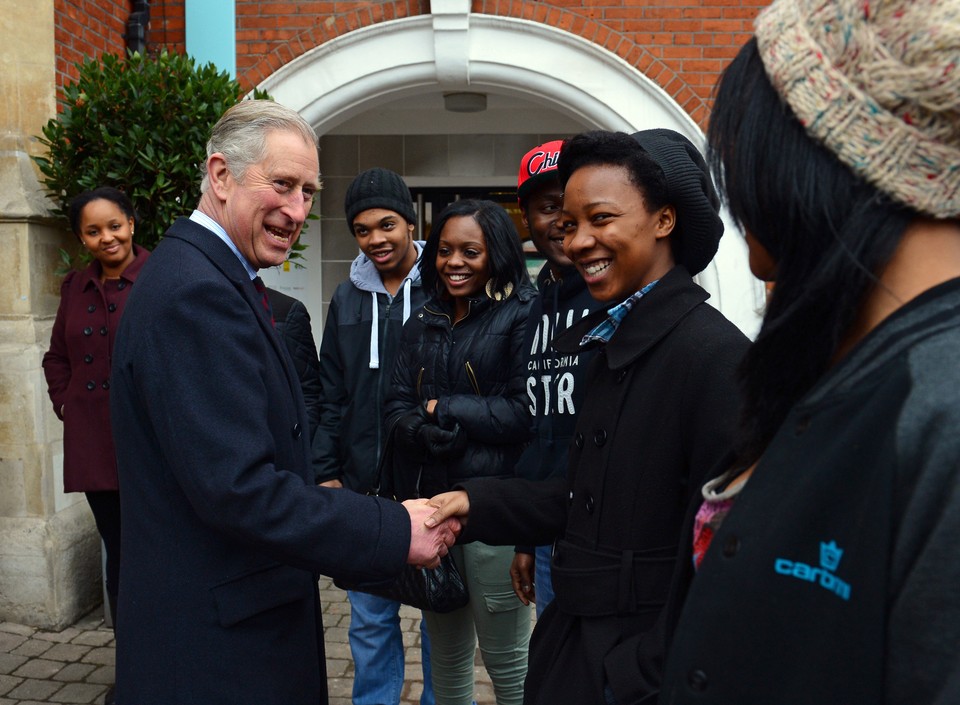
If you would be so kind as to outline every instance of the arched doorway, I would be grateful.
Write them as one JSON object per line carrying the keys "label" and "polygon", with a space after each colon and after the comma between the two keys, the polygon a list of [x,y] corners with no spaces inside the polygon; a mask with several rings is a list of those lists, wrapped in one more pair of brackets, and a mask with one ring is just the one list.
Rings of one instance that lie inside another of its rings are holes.
{"label": "arched doorway", "polygon": [[[342,192],[358,170],[380,164],[402,173],[412,187],[514,187],[518,158],[538,140],[567,136],[584,129],[636,130],[658,127],[672,127],[700,145],[704,138],[697,124],[658,85],[605,48],[562,30],[527,20],[469,13],[469,2],[435,2],[432,14],[385,22],[359,29],[312,49],[282,67],[260,85],[278,101],[300,112],[322,135],[321,165],[325,184],[321,197],[321,222],[303,235],[309,247],[307,271],[277,274],[273,285],[297,281],[295,295],[306,299],[311,310],[326,302],[356,252],[342,219]],[[764,289],[750,276],[743,239],[730,227],[716,259],[698,279],[712,294],[711,302],[750,335],[756,332]],[[444,94],[464,92],[484,96],[485,110],[463,113],[444,109]]]}

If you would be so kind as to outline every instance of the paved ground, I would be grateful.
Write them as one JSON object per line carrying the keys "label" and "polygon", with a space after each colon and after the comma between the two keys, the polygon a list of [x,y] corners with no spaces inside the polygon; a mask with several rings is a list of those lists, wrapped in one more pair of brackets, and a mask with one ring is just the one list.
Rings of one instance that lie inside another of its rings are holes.
{"label": "paved ground", "polygon": [[[102,611],[98,610],[61,632],[50,632],[8,622],[0,622],[0,705],[38,705],[50,703],[102,705],[104,694],[114,679],[115,650],[112,630],[103,625]],[[344,592],[334,587],[329,579],[323,578],[320,583],[324,613],[330,705],[349,705],[354,671],[348,644],[349,605]],[[422,688],[419,641],[419,611],[405,607],[401,609],[401,621],[407,652],[406,680],[402,701],[403,705],[417,705]],[[488,675],[477,660],[476,672],[478,705],[493,705],[494,699]]]}

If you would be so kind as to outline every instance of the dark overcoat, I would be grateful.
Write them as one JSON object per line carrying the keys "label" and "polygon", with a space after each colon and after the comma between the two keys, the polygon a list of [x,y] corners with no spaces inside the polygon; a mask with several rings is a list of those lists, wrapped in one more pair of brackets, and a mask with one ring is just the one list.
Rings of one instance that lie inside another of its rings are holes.
{"label": "dark overcoat", "polygon": [[[649,682],[657,687],[663,654],[639,649],[656,623],[670,591],[685,514],[693,498],[699,496],[702,480],[730,446],[739,406],[734,371],[749,343],[743,334],[706,301],[708,294],[677,266],[634,306],[608,344],[601,346],[588,371],[586,398],[576,426],[567,481],[485,480],[463,483],[471,498],[470,517],[462,539],[496,543],[548,543],[557,537],[551,574],[556,597],[539,619],[531,643],[524,703],[542,705],[604,703],[604,685],[609,684],[621,705],[636,702],[637,683]],[[553,342],[560,352],[576,350],[583,335],[607,317],[603,309],[575,325]]]}
{"label": "dark overcoat", "polygon": [[97,260],[81,271],[68,273],[61,286],[61,298],[51,336],[50,346],[42,361],[50,398],[56,415],[64,422],[63,452],[64,492],[116,491],[118,487],[114,445],[111,431],[109,405],[110,374],[113,344],[128,296],[150,252],[134,244],[135,257],[118,279],[101,282],[102,267]]}
{"label": "dark overcoat", "polygon": [[124,521],[117,643],[117,702],[121,705],[315,705],[327,702],[322,628],[317,583],[318,572],[357,582],[383,580],[400,571],[409,550],[410,522],[403,506],[380,499],[314,486],[310,464],[306,414],[297,374],[242,263],[216,235],[190,219],[178,219],[150,258],[129,300],[115,347],[111,401]]}

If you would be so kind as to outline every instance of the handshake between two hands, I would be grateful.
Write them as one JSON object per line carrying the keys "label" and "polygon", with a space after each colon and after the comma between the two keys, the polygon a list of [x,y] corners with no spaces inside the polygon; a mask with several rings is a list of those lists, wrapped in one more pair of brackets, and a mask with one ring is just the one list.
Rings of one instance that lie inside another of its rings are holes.
{"label": "handshake between two hands", "polygon": [[439,565],[440,559],[448,553],[450,548],[455,542],[467,520],[469,509],[469,499],[467,493],[460,490],[440,494],[430,499],[419,499],[403,501],[403,506],[407,509],[411,523],[411,539],[407,563],[422,567],[433,568]]}

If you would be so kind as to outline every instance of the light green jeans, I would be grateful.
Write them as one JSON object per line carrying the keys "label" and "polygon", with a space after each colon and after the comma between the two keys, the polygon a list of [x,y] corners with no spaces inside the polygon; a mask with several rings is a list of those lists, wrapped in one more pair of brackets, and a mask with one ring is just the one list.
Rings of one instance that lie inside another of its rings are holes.
{"label": "light green jeans", "polygon": [[532,628],[531,609],[523,605],[513,592],[509,571],[514,553],[513,547],[496,547],[478,543],[453,546],[452,553],[466,581],[470,597],[468,605],[456,611],[444,614],[423,612],[431,645],[432,678],[437,705],[471,705],[475,696],[474,657],[478,643],[484,665],[493,684],[497,705],[522,705],[523,685],[526,674],[529,639]]}

